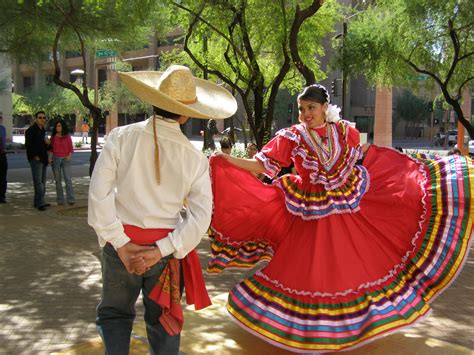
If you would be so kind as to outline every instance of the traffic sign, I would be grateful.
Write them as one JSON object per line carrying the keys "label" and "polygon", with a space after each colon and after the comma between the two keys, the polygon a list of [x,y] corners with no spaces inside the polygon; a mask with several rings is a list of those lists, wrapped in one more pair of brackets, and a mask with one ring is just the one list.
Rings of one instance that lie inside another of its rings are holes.
{"label": "traffic sign", "polygon": [[96,57],[99,58],[108,57],[112,57],[117,55],[117,51],[108,49],[102,49],[100,50],[96,50]]}
{"label": "traffic sign", "polygon": [[408,75],[408,80],[420,81],[424,81],[428,79],[429,76],[426,74],[421,74],[417,75]]}

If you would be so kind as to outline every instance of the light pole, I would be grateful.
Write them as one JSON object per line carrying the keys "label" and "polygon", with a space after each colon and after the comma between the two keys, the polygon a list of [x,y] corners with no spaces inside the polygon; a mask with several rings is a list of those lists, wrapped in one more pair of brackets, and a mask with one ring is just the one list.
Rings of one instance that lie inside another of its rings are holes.
{"label": "light pole", "polygon": [[[84,70],[78,68],[71,71],[70,74],[76,76],[75,82],[77,82],[78,86],[82,86],[83,80]],[[77,109],[75,115],[76,115],[75,122],[74,132],[81,132],[81,125],[82,119],[83,118],[79,119],[80,115]]]}

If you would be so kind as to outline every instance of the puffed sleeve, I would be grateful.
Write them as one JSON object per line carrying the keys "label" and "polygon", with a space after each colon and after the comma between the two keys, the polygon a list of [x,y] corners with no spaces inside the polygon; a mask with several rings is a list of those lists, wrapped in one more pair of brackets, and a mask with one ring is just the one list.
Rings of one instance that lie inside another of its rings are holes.
{"label": "puffed sleeve", "polygon": [[349,126],[348,130],[348,134],[347,141],[349,146],[353,147],[357,147],[360,143],[360,132],[355,128]]}
{"label": "puffed sleeve", "polygon": [[277,176],[282,167],[288,167],[292,162],[292,152],[297,144],[297,135],[288,129],[278,131],[276,136],[265,145],[260,152],[255,155],[255,158],[263,163],[265,170],[265,175],[271,178]]}

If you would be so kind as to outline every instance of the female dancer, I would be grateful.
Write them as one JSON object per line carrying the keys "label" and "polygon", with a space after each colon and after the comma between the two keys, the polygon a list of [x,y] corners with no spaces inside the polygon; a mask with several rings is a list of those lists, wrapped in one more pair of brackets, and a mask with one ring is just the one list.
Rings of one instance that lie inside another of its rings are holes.
{"label": "female dancer", "polygon": [[[219,272],[228,267],[248,268],[263,260],[270,260],[267,266],[241,282],[230,291],[227,309],[237,323],[253,334],[277,346],[299,353],[349,349],[415,323],[430,313],[429,303],[455,278],[466,258],[472,233],[473,209],[472,188],[474,181],[472,161],[463,156],[435,157],[419,156],[411,157],[392,149],[359,144],[359,132],[346,121],[339,120],[338,109],[330,103],[329,93],[322,85],[308,86],[298,97],[300,124],[283,129],[252,159],[242,159],[220,154],[211,158],[214,205],[212,246],[213,256],[208,268],[209,272]],[[293,161],[298,175],[288,174],[274,180],[272,185],[264,185],[249,172],[264,173],[273,178],[282,166],[288,166]]]}

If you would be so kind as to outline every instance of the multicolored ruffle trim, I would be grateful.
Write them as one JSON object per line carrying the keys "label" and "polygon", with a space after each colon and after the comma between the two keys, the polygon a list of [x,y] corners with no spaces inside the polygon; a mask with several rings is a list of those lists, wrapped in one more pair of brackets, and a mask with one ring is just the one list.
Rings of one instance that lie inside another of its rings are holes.
{"label": "multicolored ruffle trim", "polygon": [[208,264],[207,272],[212,273],[219,273],[228,268],[249,269],[264,261],[270,261],[274,254],[273,250],[268,243],[264,241],[248,242],[236,246],[223,243],[217,240],[214,234],[209,234],[209,238],[211,243],[211,258]]}
{"label": "multicolored ruffle trim", "polygon": [[470,158],[453,156],[449,158],[427,160],[420,156],[415,158],[426,172],[425,199],[429,213],[425,218],[419,245],[398,273],[380,283],[376,279],[367,286],[355,288],[341,296],[337,294],[325,294],[308,290],[292,290],[271,279],[261,271],[237,285],[229,295],[228,311],[238,324],[253,334],[276,346],[295,352],[327,352],[351,349],[415,323],[430,313],[429,303],[455,279],[467,257],[472,237],[474,212],[472,189],[474,182],[474,171]]}

